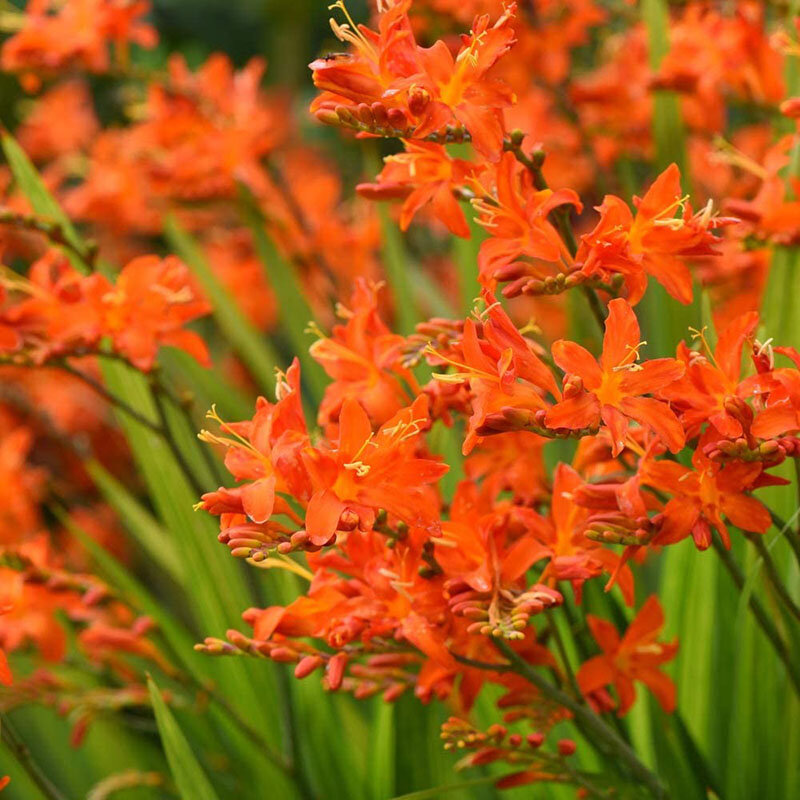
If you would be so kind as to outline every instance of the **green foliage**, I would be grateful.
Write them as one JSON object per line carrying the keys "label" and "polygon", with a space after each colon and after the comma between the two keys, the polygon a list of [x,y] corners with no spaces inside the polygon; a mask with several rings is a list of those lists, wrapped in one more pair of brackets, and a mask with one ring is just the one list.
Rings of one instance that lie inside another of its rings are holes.
{"label": "green foliage", "polygon": [[159,732],[171,773],[181,797],[196,800],[218,800],[218,797],[198,762],[187,740],[171,712],[165,703],[160,690],[152,678],[148,678],[148,686]]}

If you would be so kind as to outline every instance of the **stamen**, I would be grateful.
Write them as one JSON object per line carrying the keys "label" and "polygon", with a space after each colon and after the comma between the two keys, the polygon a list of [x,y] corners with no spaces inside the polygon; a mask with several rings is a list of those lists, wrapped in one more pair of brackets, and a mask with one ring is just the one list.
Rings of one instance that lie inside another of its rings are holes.
{"label": "stamen", "polygon": [[[625,345],[629,352],[620,364],[612,368],[612,372],[627,371],[640,371],[644,368],[635,362],[640,358],[639,350],[648,343],[644,339],[635,346]],[[629,363],[626,363],[631,354],[633,357],[633,361]]]}

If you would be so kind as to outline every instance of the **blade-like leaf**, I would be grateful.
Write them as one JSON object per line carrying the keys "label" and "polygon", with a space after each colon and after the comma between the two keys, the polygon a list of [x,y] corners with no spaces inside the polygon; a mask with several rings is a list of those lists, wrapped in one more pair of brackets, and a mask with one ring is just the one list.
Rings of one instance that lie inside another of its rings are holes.
{"label": "blade-like leaf", "polygon": [[484,777],[447,785],[443,785],[427,789],[416,791],[392,798],[392,800],[435,800],[446,795],[476,787],[484,786],[498,780],[498,776],[486,776]]}
{"label": "blade-like leaf", "polygon": [[312,397],[318,401],[322,396],[327,379],[321,367],[309,354],[310,339],[306,328],[315,316],[305,298],[303,288],[295,273],[294,267],[282,257],[266,229],[264,219],[255,199],[246,187],[241,186],[240,191],[242,215],[252,234],[255,248],[277,299],[281,326],[285,331],[292,350],[300,359],[304,383],[309,387]]}
{"label": "blade-like leaf", "polygon": [[186,800],[218,800],[217,794],[196,759],[186,739],[172,713],[165,703],[160,691],[152,678],[148,677],[148,686],[158,728],[172,776],[177,786],[180,796]]}
{"label": "blade-like leaf", "polygon": [[96,487],[115,511],[144,552],[180,585],[184,577],[184,566],[179,557],[173,541],[155,519],[123,485],[95,459],[89,459],[84,465]]}
{"label": "blade-like leaf", "polygon": [[47,189],[34,166],[24,151],[11,135],[4,132],[1,137],[3,151],[20,190],[27,198],[36,213],[51,222],[57,223],[64,237],[71,246],[63,250],[75,268],[84,273],[89,271],[88,265],[77,255],[76,250],[80,251],[84,249],[84,245],[70,220]]}
{"label": "blade-like leaf", "polygon": [[270,393],[274,390],[274,368],[280,364],[280,359],[268,340],[250,322],[214,274],[198,244],[179,224],[174,218],[168,217],[165,226],[165,235],[173,250],[190,268],[197,277],[213,305],[213,314],[222,332],[247,367],[256,382],[263,392]]}

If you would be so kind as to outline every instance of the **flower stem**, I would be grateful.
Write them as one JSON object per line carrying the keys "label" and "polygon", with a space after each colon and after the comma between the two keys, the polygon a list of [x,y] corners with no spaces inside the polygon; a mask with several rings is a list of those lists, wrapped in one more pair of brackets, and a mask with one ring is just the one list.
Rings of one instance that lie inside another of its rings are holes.
{"label": "flower stem", "polygon": [[6,714],[0,713],[0,738],[10,751],[18,763],[25,771],[33,782],[48,800],[67,800],[66,796],[61,791],[46,775],[34,759],[32,754],[28,747],[15,730]]}
{"label": "flower stem", "polygon": [[635,752],[598,715],[563,692],[537,673],[535,669],[518,655],[508,643],[501,639],[492,639],[494,645],[508,660],[514,671],[534,685],[549,699],[568,709],[582,728],[595,739],[599,748],[622,763],[633,777],[646,787],[654,798],[667,798],[666,790],[657,775],[641,762]]}

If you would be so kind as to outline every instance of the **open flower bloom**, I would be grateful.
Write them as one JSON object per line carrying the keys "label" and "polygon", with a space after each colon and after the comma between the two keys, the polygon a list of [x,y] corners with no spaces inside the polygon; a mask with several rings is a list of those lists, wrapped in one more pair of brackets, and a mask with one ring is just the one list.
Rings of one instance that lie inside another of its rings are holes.
{"label": "open flower bloom", "polygon": [[578,602],[580,602],[583,585],[588,580],[605,572],[613,575],[620,586],[627,604],[632,606],[634,585],[632,572],[616,552],[589,539],[584,534],[589,512],[576,502],[575,492],[585,481],[570,465],[559,463],[554,472],[550,515],[546,518],[542,518],[533,526],[534,534],[543,548],[536,554],[538,558],[547,558],[548,562],[540,578],[544,584],[553,585],[562,580],[570,582]]}
{"label": "open flower bloom", "polygon": [[93,72],[105,72],[110,66],[109,49],[112,44],[116,46],[118,55],[124,62],[127,46],[132,43],[145,47],[153,47],[157,42],[157,31],[141,19],[150,11],[150,3],[145,0],[133,0],[121,3],[114,0],[71,0],[65,3],[54,0],[32,0],[26,6],[23,28],[4,43],[0,57],[3,69],[11,71],[31,70],[51,73],[78,66]]}
{"label": "open flower bloom", "polygon": [[448,466],[439,461],[415,456],[423,432],[430,423],[425,396],[420,396],[411,406],[400,411],[374,433],[368,416],[358,401],[350,396],[344,401],[339,419],[339,441],[334,447],[308,449],[304,454],[304,462],[314,487],[306,512],[306,529],[312,544],[323,545],[335,534],[344,511],[352,512],[360,528],[371,526],[379,510],[383,509],[409,524],[432,524],[437,517],[436,495],[430,484],[434,483],[448,471]]}
{"label": "open flower bloom", "polygon": [[[747,339],[752,336],[758,323],[758,312],[750,312],[735,319],[721,334],[713,354],[706,346],[706,353],[692,351],[682,342],[678,349],[678,359],[687,365],[684,375],[661,391],[661,395],[672,403],[679,413],[688,437],[695,437],[705,422],[710,422],[721,436],[734,438],[743,435],[742,422],[726,408],[726,402],[733,398],[746,398],[750,384],[741,382],[742,350]],[[705,344],[703,334],[697,334]]]}
{"label": "open flower bloom", "polygon": [[342,2],[335,4],[347,16],[347,24],[331,23],[335,35],[354,46],[354,53],[318,59],[311,64],[315,86],[324,92],[312,103],[311,112],[329,113],[342,107],[353,109],[366,130],[376,127],[401,131],[405,137],[422,138],[443,131],[449,124],[467,130],[477,151],[493,161],[500,157],[503,145],[502,110],[512,104],[514,94],[507,85],[487,74],[515,41],[511,24],[515,7],[512,3],[492,26],[488,15],[478,16],[455,58],[443,40],[437,40],[431,48],[421,48],[416,43],[407,14],[411,0],[400,0],[381,14],[378,33],[352,22]]}
{"label": "open flower bloom", "polygon": [[469,454],[479,440],[481,428],[489,416],[505,409],[519,409],[525,412],[547,409],[545,397],[548,393],[555,397],[561,397],[553,374],[534,352],[533,344],[520,333],[491,293],[485,291],[484,298],[488,306],[484,314],[485,320],[479,324],[472,319],[466,319],[457,354],[452,358],[443,356],[443,361],[456,368],[454,373],[436,374],[434,378],[447,383],[468,383],[472,409],[463,449],[464,455]]}
{"label": "open flower bloom", "polygon": [[481,245],[478,258],[479,276],[483,285],[493,289],[504,268],[524,260],[538,278],[559,271],[571,262],[571,255],[550,218],[551,211],[562,206],[572,205],[579,211],[583,208],[578,197],[572,190],[536,189],[530,171],[521,166],[512,153],[505,153],[498,164],[493,167],[494,191],[487,191],[476,181],[476,190],[481,189],[485,196],[480,195],[472,202],[479,214],[476,221],[491,234]]}
{"label": "open flower bloom", "polygon": [[[221,515],[221,530],[245,530],[249,520],[257,526],[266,523],[277,509],[281,513],[286,513],[289,507],[275,493],[285,493],[298,497],[309,497],[310,485],[305,470],[301,468],[300,451],[310,444],[300,398],[300,372],[299,363],[296,358],[284,376],[280,376],[277,391],[277,402],[273,404],[261,396],[257,401],[255,414],[251,420],[235,423],[221,423],[223,436],[204,431],[200,435],[201,440],[226,447],[225,465],[237,481],[244,482],[235,488],[223,488],[203,495],[200,506],[211,513]],[[208,416],[219,421],[213,410]]]}
{"label": "open flower bloom", "polygon": [[787,433],[800,431],[800,366],[796,351],[789,348],[775,348],[776,352],[781,352],[792,357],[796,365],[793,369],[778,368],[769,374],[773,382],[766,407],[756,417],[750,430],[754,436],[765,439],[770,439]]}
{"label": "open flower bloom", "polygon": [[671,496],[664,509],[661,527],[652,543],[659,545],[673,544],[691,535],[698,549],[705,550],[712,542],[713,528],[717,531],[726,547],[730,549],[730,539],[728,527],[723,520],[723,515],[733,524],[746,531],[763,534],[771,525],[770,512],[760,501],[748,494],[759,485],[763,467],[761,463],[733,462],[723,466],[707,459],[702,452],[702,446],[698,446],[692,458],[693,469],[674,461],[662,460],[647,460],[642,466],[641,479],[643,483]]}
{"label": "open flower bloom", "polygon": [[508,638],[523,638],[522,631],[530,615],[561,603],[562,599],[558,592],[539,583],[529,586],[525,573],[541,555],[541,546],[531,534],[537,515],[530,509],[498,502],[471,482],[460,483],[454,496],[450,519],[442,522],[442,536],[436,539],[435,554],[448,579],[445,585],[452,611],[475,621],[474,630]]}
{"label": "open flower bloom", "polygon": [[695,257],[715,255],[718,241],[711,230],[733,220],[712,217],[710,205],[697,214],[693,214],[687,198],[681,194],[680,172],[676,164],[672,164],[658,178],[642,198],[635,198],[636,212],[634,217],[625,201],[612,195],[606,196],[598,210],[601,218],[594,230],[582,237],[576,261],[588,275],[621,273],[625,278],[630,301],[633,305],[640,300],[646,288],[649,275],[660,282],[672,296],[684,303],[692,302],[692,278],[684,260]]}
{"label": "open flower bloom", "polygon": [[361,183],[356,188],[361,196],[373,199],[404,198],[399,219],[401,230],[407,230],[414,216],[427,205],[431,205],[432,214],[455,235],[469,239],[470,231],[464,212],[453,193],[472,179],[481,167],[466,160],[451,157],[443,146],[434,143],[409,140],[404,142],[405,152],[384,158],[384,166],[375,183]]}
{"label": "open flower bloom", "polygon": [[554,428],[582,429],[599,424],[601,419],[611,433],[615,457],[625,447],[629,421],[633,420],[653,429],[673,453],[679,451],[685,442],[683,427],[667,403],[644,395],[661,391],[683,375],[685,365],[674,359],[665,358],[638,363],[639,350],[643,344],[637,319],[629,303],[621,298],[609,302],[609,314],[606,321],[602,355],[599,362],[582,346],[566,340],[554,342],[552,349],[554,361],[566,372],[568,383],[571,375],[581,381],[576,390],[548,410],[546,420],[548,426]]}
{"label": "open flower bloom", "polygon": [[405,340],[391,331],[379,314],[377,297],[379,286],[371,285],[363,278],[357,278],[349,309],[340,303],[336,310],[345,322],[334,327],[330,337],[322,337],[312,344],[309,352],[334,381],[327,386],[318,414],[318,423],[324,426],[338,419],[343,403],[348,396],[356,396],[374,424],[380,425],[388,420],[407,404],[410,398],[408,392],[418,393],[418,385],[413,373],[401,364],[401,347]]}
{"label": "open flower bloom", "polygon": [[621,638],[613,623],[587,614],[587,622],[593,636],[602,650],[602,654],[591,658],[581,666],[576,677],[581,690],[588,698],[610,684],[615,687],[619,701],[618,715],[622,716],[631,708],[636,696],[634,681],[641,681],[651,690],[664,710],[669,713],[675,709],[675,686],[671,679],[660,670],[661,665],[673,659],[678,649],[677,640],[671,643],[663,643],[656,640],[665,625],[663,611],[656,596],[651,596],[644,604]]}
{"label": "open flower bloom", "polygon": [[9,273],[0,274],[0,281],[6,281],[8,290],[17,300],[5,312],[6,323],[17,331],[16,351],[27,352],[36,361],[76,353],[84,355],[97,349],[103,336],[110,337],[112,349],[146,372],[152,368],[160,345],[173,346],[184,350],[204,364],[210,362],[206,345],[198,334],[182,327],[187,323],[209,312],[210,306],[196,291],[187,267],[176,257],[141,256],[128,263],[117,276],[115,284],[100,274],[80,275],[59,251],[50,250],[32,266],[27,280]]}

